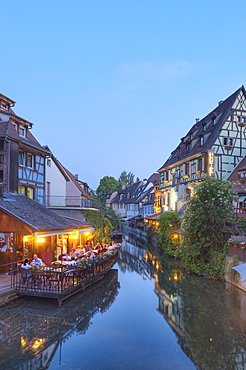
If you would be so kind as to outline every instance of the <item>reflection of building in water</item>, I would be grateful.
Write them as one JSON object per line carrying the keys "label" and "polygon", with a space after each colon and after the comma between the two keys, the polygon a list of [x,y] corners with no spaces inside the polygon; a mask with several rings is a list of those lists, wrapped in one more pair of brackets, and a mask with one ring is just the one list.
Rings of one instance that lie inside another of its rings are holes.
{"label": "reflection of building in water", "polygon": [[121,268],[127,268],[131,270],[132,271],[136,271],[138,274],[143,275],[144,278],[149,278],[149,279],[154,277],[154,269],[153,265],[146,260],[146,251],[142,248],[140,248],[131,243],[124,239],[120,250],[118,256],[118,263]]}
{"label": "reflection of building in water", "polygon": [[171,294],[171,295],[167,294],[164,290],[160,288],[158,283],[155,283],[155,293],[157,294],[158,298],[158,310],[172,327],[181,334],[182,333],[182,329],[181,312],[182,301],[180,296]]}
{"label": "reflection of building in water", "polygon": [[222,282],[195,276],[183,275],[169,266],[166,272],[164,267],[162,272],[155,276],[155,292],[158,298],[158,307],[157,311],[163,316],[175,333],[179,344],[183,351],[199,369],[233,369],[237,370],[246,369],[246,310],[244,310],[246,298],[245,293],[234,287],[228,285],[226,290]]}
{"label": "reflection of building in water", "polygon": [[48,368],[58,348],[61,356],[62,342],[75,333],[84,334],[89,328],[91,318],[98,312],[102,313],[108,310],[115,300],[118,293],[119,286],[118,279],[118,270],[110,270],[101,283],[97,283],[87,291],[68,300],[62,307],[58,308],[55,302],[43,299],[36,300],[33,298],[22,298],[6,306],[1,308],[0,321],[0,343],[1,347],[0,362],[0,369],[4,369],[27,370],[32,369],[39,370]]}

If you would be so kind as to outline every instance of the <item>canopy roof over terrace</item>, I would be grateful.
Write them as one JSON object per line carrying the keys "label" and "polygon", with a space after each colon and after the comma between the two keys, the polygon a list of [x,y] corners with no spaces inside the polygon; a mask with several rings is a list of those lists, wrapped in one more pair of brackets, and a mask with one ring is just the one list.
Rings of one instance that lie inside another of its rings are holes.
{"label": "canopy roof over terrace", "polygon": [[29,235],[34,234],[35,236],[46,235],[53,235],[77,232],[80,234],[86,232],[94,231],[94,227],[92,223],[79,220],[66,218],[59,215],[35,201],[21,194],[4,193],[0,200],[0,232],[5,233],[13,233]]}

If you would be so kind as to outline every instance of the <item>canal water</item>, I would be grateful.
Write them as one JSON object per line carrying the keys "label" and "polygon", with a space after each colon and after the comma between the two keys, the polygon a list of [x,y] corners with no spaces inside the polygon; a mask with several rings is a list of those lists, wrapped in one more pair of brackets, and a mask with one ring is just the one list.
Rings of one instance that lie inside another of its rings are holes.
{"label": "canal water", "polygon": [[5,306],[0,308],[0,369],[36,370],[45,369],[55,370],[104,369],[158,369],[172,370],[209,369],[246,369],[246,294],[235,288],[220,281],[184,273],[175,261],[164,258],[158,261],[154,255],[138,247],[128,240],[124,240],[118,262],[101,283],[95,285],[83,293],[79,293],[63,303],[62,307],[58,307],[56,302],[52,300],[23,297]]}

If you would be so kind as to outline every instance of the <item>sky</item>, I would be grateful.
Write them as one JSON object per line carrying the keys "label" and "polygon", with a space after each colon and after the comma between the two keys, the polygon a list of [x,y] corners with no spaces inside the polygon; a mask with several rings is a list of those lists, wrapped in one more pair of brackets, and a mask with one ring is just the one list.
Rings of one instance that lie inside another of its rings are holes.
{"label": "sky", "polygon": [[142,179],[147,178],[161,167],[194,123],[196,118],[202,118],[215,108],[220,100],[224,100],[246,82],[246,0],[240,0],[99,0],[12,0],[6,3],[2,1],[1,12],[1,67],[0,92],[16,102],[14,110],[16,114],[33,123],[32,132],[41,145],[48,145],[56,158],[68,169],[95,190],[104,176],[112,176],[117,179],[124,170]]}

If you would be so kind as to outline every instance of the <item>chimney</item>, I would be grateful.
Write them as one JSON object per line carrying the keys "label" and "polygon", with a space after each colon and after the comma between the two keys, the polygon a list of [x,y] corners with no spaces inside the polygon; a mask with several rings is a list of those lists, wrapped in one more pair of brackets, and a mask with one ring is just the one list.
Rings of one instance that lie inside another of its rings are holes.
{"label": "chimney", "polygon": [[225,101],[222,100],[218,102],[218,105],[220,105]]}
{"label": "chimney", "polygon": [[197,124],[200,120],[199,118],[196,118],[195,122],[196,121]]}
{"label": "chimney", "polygon": [[125,190],[126,188],[126,184],[122,184],[122,190]]}
{"label": "chimney", "polygon": [[77,181],[79,179],[79,175],[77,174],[74,175],[76,179]]}

